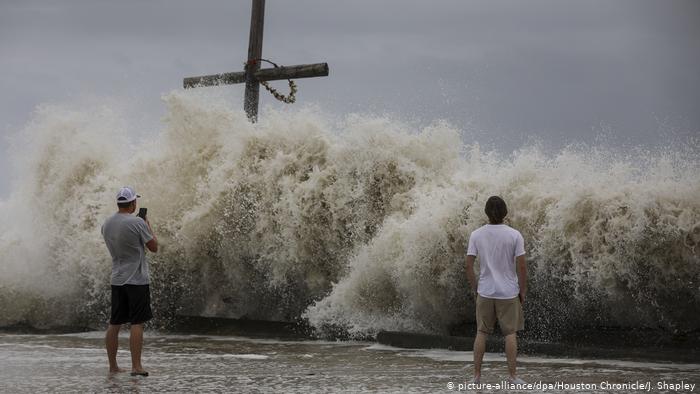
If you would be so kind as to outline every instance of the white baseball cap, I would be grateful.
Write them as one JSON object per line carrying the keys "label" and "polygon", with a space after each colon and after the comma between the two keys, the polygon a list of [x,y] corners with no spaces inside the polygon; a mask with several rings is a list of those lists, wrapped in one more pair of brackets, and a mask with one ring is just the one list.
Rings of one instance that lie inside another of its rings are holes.
{"label": "white baseball cap", "polygon": [[131,202],[142,196],[136,194],[132,187],[127,186],[123,186],[119,191],[117,195],[117,203],[126,203]]}

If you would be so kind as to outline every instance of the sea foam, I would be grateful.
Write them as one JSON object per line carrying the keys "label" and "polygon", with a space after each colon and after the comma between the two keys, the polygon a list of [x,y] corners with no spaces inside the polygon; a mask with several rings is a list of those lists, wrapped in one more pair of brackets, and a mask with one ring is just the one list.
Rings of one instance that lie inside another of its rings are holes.
{"label": "sea foam", "polygon": [[186,93],[172,93],[163,97],[169,110],[160,134],[136,145],[128,137],[123,114],[108,106],[73,110],[60,106],[42,106],[21,134],[12,158],[17,176],[10,196],[2,204],[0,231],[0,325],[25,323],[36,326],[81,325],[95,327],[108,316],[110,259],[100,234],[100,225],[115,210],[114,194],[122,184],[136,187],[162,245],[160,253],[150,256],[154,308],[159,326],[166,327],[178,313],[278,320],[304,318],[321,330],[337,330],[365,336],[383,329],[446,333],[455,325],[473,319],[473,303],[467,287],[463,251],[470,232],[486,222],[482,206],[490,195],[501,195],[509,205],[508,223],[524,233],[531,287],[526,308],[529,328],[544,332],[578,326],[611,325],[689,330],[700,328],[700,258],[700,164],[697,147],[618,151],[603,147],[570,146],[554,153],[530,145],[507,155],[464,142],[461,131],[441,121],[422,128],[386,116],[352,115],[337,121],[317,110],[268,111],[255,126],[225,103]]}

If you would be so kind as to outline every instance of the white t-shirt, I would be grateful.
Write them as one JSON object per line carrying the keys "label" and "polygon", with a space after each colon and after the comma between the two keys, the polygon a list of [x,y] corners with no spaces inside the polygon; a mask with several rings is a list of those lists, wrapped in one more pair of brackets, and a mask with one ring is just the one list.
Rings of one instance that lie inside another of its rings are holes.
{"label": "white t-shirt", "polygon": [[519,293],[519,285],[515,265],[515,257],[525,255],[524,240],[520,232],[504,224],[495,225],[487,224],[472,232],[468,241],[467,255],[478,256],[480,260],[480,273],[478,285],[478,294],[485,298],[500,299],[510,299],[516,297]]}

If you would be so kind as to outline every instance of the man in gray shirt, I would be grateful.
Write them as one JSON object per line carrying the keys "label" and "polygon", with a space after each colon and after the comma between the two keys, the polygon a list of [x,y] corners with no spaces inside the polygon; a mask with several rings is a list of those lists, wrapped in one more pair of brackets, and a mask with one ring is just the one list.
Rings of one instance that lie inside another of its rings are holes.
{"label": "man in gray shirt", "polygon": [[150,305],[149,272],[148,264],[145,254],[145,248],[155,253],[158,248],[158,242],[147,219],[132,215],[136,209],[138,196],[131,187],[122,187],[117,194],[118,212],[108,218],[102,227],[102,234],[112,259],[111,292],[111,316],[105,339],[109,362],[110,372],[124,372],[118,367],[116,356],[118,345],[118,334],[122,324],[130,323],[130,337],[129,341],[132,363],[131,376],[148,376],[141,363],[141,354],[143,343],[143,324],[152,318]]}

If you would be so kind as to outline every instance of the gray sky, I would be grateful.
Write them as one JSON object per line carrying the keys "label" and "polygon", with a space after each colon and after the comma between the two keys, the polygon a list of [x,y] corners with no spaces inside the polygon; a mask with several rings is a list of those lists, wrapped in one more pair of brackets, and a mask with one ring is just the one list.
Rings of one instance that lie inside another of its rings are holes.
{"label": "gray sky", "polygon": [[[554,148],[573,142],[594,143],[601,133],[607,134],[606,143],[621,146],[662,146],[700,134],[700,1],[588,0],[515,1],[401,0],[267,0],[263,56],[284,65],[327,61],[330,66],[330,77],[299,80],[298,102],[316,104],[329,113],[340,115],[352,112],[387,113],[424,123],[444,118],[486,145],[509,151],[534,138]],[[144,129],[154,129],[165,111],[159,96],[180,86],[185,76],[240,70],[246,57],[251,1],[186,1],[182,0],[58,1],[0,0],[0,133],[4,136],[19,132],[40,103],[73,103],[90,98],[129,102],[137,108],[132,121],[143,122]],[[9,194],[10,173],[4,138],[0,143],[0,198]],[[280,106],[263,91],[262,105]],[[241,85],[227,88],[232,96],[243,96]]]}

